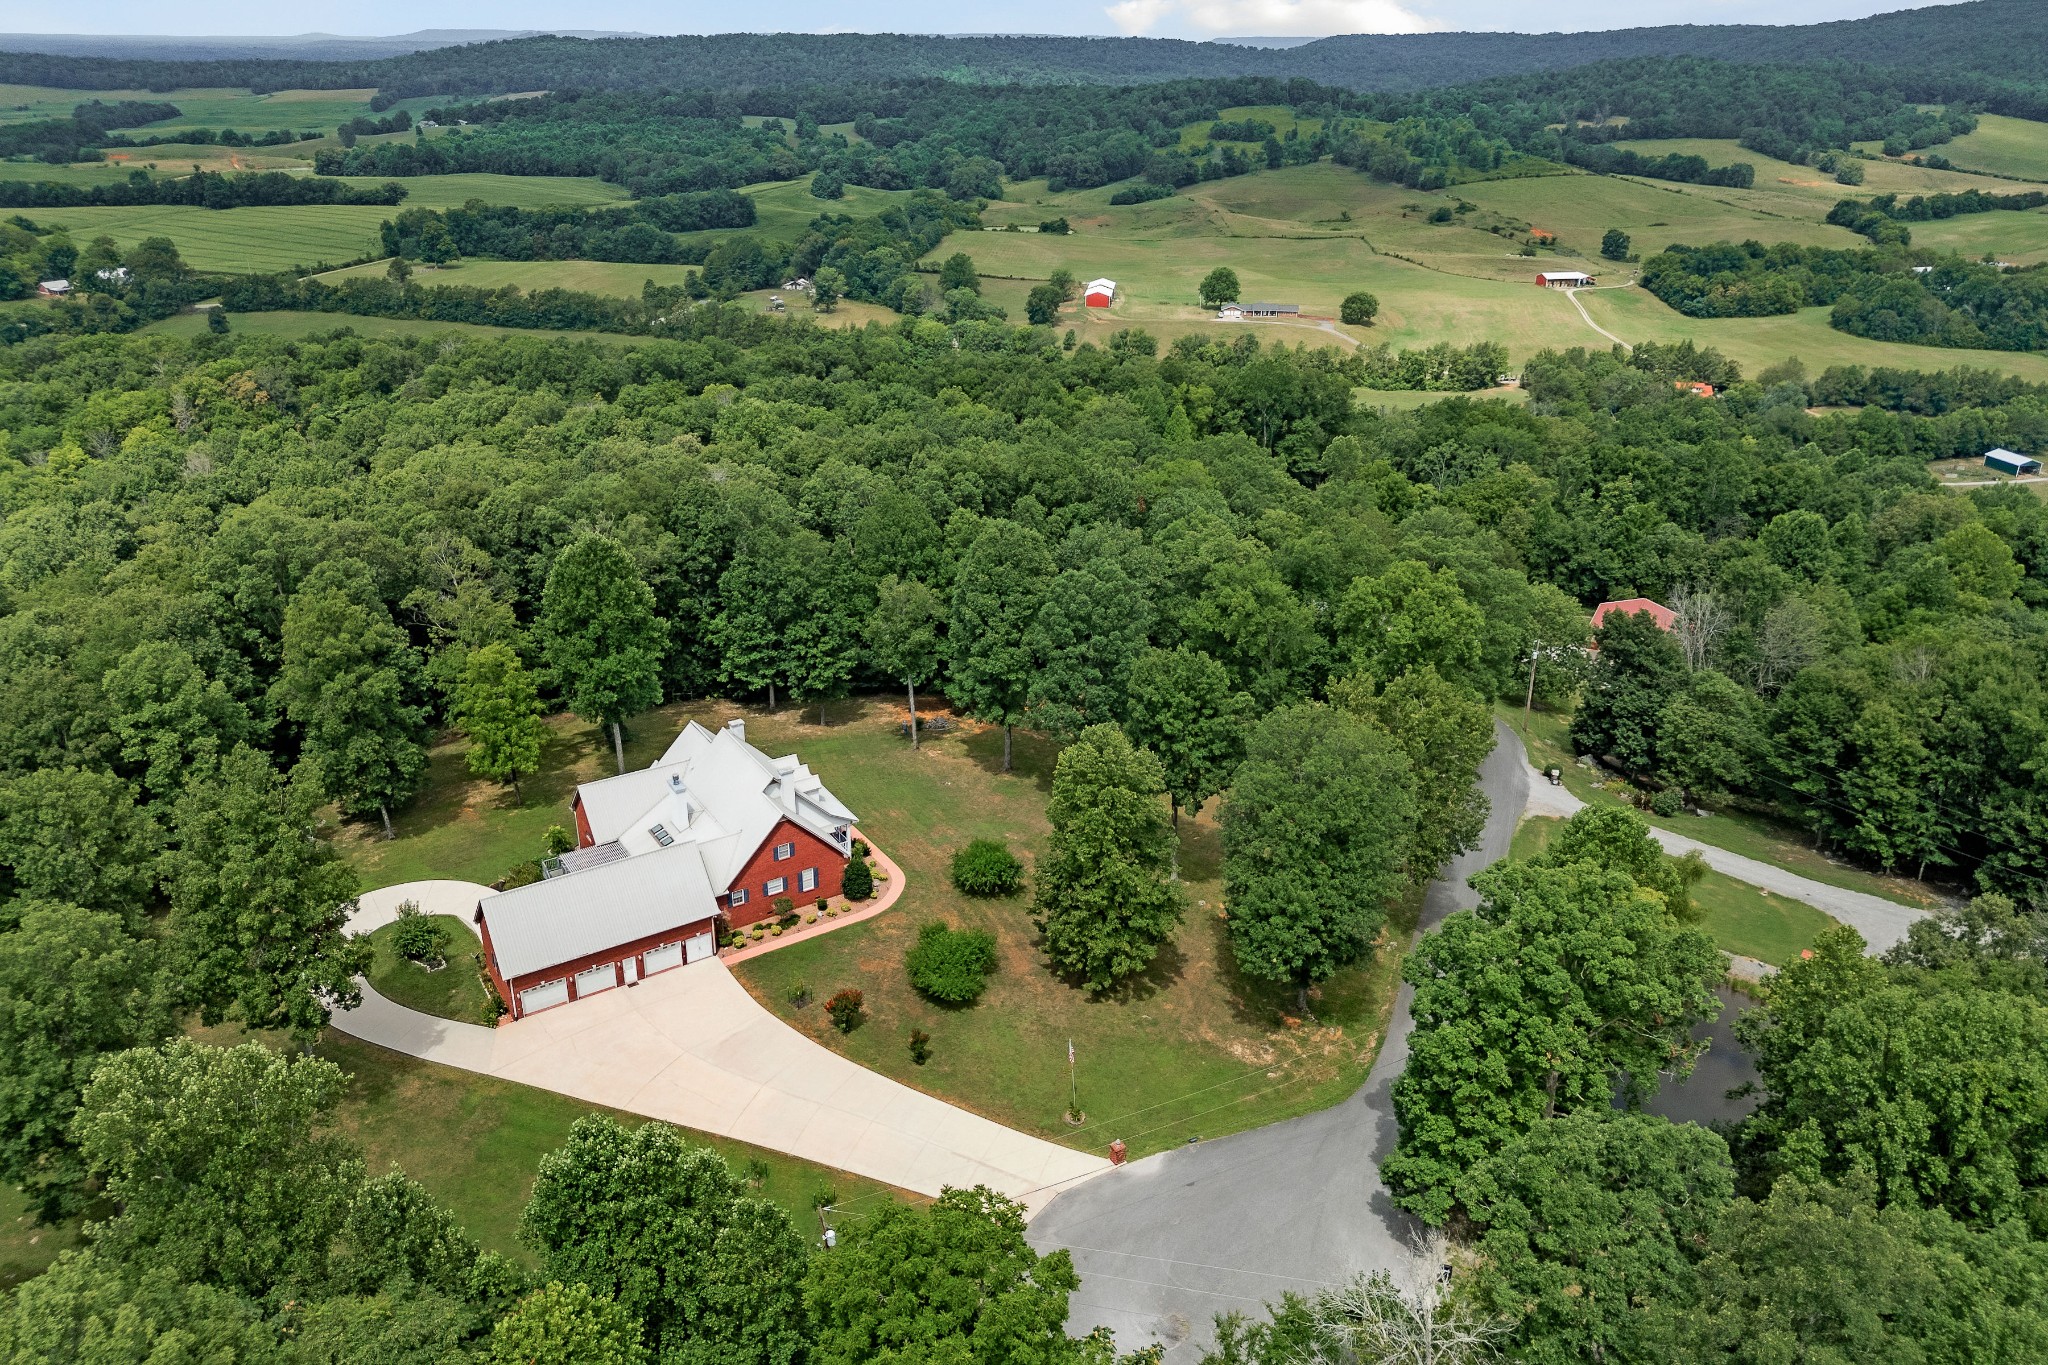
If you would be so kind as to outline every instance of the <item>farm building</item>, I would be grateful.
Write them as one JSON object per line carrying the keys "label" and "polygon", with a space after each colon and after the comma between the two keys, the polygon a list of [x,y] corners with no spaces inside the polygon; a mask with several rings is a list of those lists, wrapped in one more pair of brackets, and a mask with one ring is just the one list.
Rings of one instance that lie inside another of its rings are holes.
{"label": "farm building", "polygon": [[68,279],[54,279],[38,282],[38,294],[44,297],[61,297],[71,292],[72,285]]}
{"label": "farm building", "polygon": [[1263,302],[1253,302],[1240,305],[1244,317],[1292,316],[1300,313],[1300,305]]}
{"label": "farm building", "polygon": [[1106,278],[1098,278],[1087,283],[1084,289],[1084,306],[1106,308],[1113,302],[1117,282]]}
{"label": "farm building", "polygon": [[2042,461],[2002,448],[1995,448],[1984,455],[1983,462],[1986,467],[2004,473],[2019,475],[2037,474],[2042,471]]}
{"label": "farm building", "polygon": [[1539,286],[1554,288],[1566,288],[1589,287],[1595,283],[1595,277],[1580,271],[1547,271],[1538,273],[1535,278]]}
{"label": "farm building", "polygon": [[1673,610],[1651,599],[1639,597],[1628,599],[1605,601],[1596,608],[1592,617],[1592,625],[1596,632],[1610,614],[1632,615],[1644,612],[1649,613],[1661,629],[1668,631],[1672,629],[1676,614]]}
{"label": "farm building", "polygon": [[650,768],[579,786],[572,805],[578,848],[543,863],[544,880],[482,899],[475,913],[489,975],[515,1019],[715,954],[717,918],[738,926],[771,916],[778,897],[808,903],[839,894],[857,819],[794,754],[774,759],[746,741],[743,720],[714,731],[692,721]]}

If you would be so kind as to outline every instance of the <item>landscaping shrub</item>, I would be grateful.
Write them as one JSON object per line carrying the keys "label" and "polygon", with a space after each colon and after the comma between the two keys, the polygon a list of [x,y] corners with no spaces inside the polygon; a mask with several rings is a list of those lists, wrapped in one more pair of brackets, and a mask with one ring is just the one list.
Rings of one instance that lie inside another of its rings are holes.
{"label": "landscaping shrub", "polygon": [[1001,840],[977,839],[957,851],[951,862],[951,878],[956,888],[965,894],[984,897],[1012,896],[1022,888],[1023,865]]}
{"label": "landscaping shrub", "polygon": [[565,826],[553,825],[546,831],[545,839],[548,856],[557,856],[573,850],[577,847],[577,836]]}
{"label": "landscaping shrub", "polygon": [[1651,811],[1661,817],[1670,818],[1682,814],[1684,807],[1682,796],[1677,790],[1665,789],[1652,794],[1649,803]]}
{"label": "landscaping shrub", "polygon": [[863,992],[849,988],[835,993],[824,1005],[834,1027],[843,1034],[849,1033],[862,1022],[865,1016]]}
{"label": "landscaping shrub", "polygon": [[498,885],[499,890],[508,890],[536,883],[543,879],[543,871],[538,860],[529,860],[516,865],[503,877]]}
{"label": "landscaping shrub", "polygon": [[947,1004],[972,1004],[984,991],[987,977],[996,965],[996,946],[994,936],[984,931],[956,930],[937,920],[922,925],[917,942],[906,955],[906,967],[913,986],[929,998]]}
{"label": "landscaping shrub", "polygon": [[396,923],[392,937],[392,946],[400,955],[417,962],[438,962],[443,958],[448,940],[447,928],[421,913],[417,902],[408,900],[398,905]]}
{"label": "landscaping shrub", "polygon": [[871,850],[869,845],[862,839],[856,838],[852,841],[851,853],[854,858],[864,858],[868,856]]}
{"label": "landscaping shrub", "polygon": [[787,993],[787,1001],[793,1007],[799,1009],[807,1007],[812,996],[807,983],[799,981],[792,986]]}
{"label": "landscaping shrub", "polygon": [[799,920],[792,897],[786,896],[778,896],[771,901],[771,909],[779,926],[792,928]]}
{"label": "landscaping shrub", "polygon": [[921,1066],[928,1061],[930,1054],[930,1035],[924,1031],[913,1029],[909,1037],[909,1053],[914,1063]]}
{"label": "landscaping shrub", "polygon": [[842,879],[842,893],[849,902],[863,901],[873,894],[873,873],[863,857],[855,856],[848,863]]}

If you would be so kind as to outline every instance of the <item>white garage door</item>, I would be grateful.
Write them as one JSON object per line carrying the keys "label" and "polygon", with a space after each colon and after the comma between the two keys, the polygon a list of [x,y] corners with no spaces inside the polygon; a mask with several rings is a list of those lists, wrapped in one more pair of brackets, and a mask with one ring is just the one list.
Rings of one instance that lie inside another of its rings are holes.
{"label": "white garage door", "polygon": [[715,937],[712,932],[706,932],[693,937],[686,942],[686,961],[695,962],[714,955],[716,947]]}
{"label": "white garage door", "polygon": [[642,954],[642,967],[643,975],[651,975],[657,972],[681,965],[683,958],[683,945],[678,942],[661,946]]}
{"label": "white garage door", "polygon": [[519,992],[519,1007],[522,1015],[568,1002],[568,981],[564,979],[546,983]]}
{"label": "white garage door", "polygon": [[577,974],[575,980],[577,998],[584,998],[614,987],[617,983],[617,972],[614,964],[605,964]]}

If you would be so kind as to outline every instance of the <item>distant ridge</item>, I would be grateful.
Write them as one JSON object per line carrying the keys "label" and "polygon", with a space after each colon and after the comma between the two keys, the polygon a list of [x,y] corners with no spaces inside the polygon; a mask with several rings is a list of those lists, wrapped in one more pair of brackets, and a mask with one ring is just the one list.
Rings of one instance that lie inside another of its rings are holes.
{"label": "distant ridge", "polygon": [[[252,53],[174,61],[0,50],[0,82],[82,89],[247,86],[259,89],[376,87],[391,97],[470,95],[541,89],[694,89],[725,90],[929,79],[996,83],[1133,85],[1180,79],[1246,77],[1301,78],[1357,90],[1411,91],[1632,58],[1693,56],[1747,63],[1851,62],[1929,72],[1971,72],[1999,82],[2039,83],[2048,68],[2048,0],[1973,0],[1963,3],[1808,25],[1679,25],[1578,33],[1525,34],[1488,32],[1332,36],[1285,47],[1247,45],[1280,39],[1192,42],[1172,39],[878,34],[733,34],[663,37],[516,36],[450,46],[434,40],[397,55],[306,62]],[[400,39],[333,39],[338,42],[420,42],[427,34]]]}
{"label": "distant ridge", "polygon": [[288,36],[254,35],[172,36],[168,35],[0,34],[0,51],[35,53],[65,56],[170,61],[257,59],[337,61],[377,59],[461,45],[548,36],[582,39],[649,37],[638,32],[556,29],[425,29],[402,35],[358,36],[315,32]]}

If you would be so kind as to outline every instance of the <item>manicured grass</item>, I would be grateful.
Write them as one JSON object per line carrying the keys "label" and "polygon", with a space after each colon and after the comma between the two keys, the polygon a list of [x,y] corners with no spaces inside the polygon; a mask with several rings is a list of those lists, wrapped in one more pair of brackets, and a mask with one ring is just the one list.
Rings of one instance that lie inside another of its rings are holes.
{"label": "manicured grass", "polygon": [[125,250],[148,236],[169,236],[188,264],[198,270],[234,273],[277,271],[305,265],[345,261],[378,250],[378,227],[397,210],[378,206],[265,206],[218,210],[176,205],[41,209],[33,215],[41,225],[65,227],[79,244],[105,233]]}
{"label": "manicured grass", "polygon": [[[1723,950],[1779,966],[1791,961],[1833,922],[1829,916],[1803,903],[1770,893],[1709,869],[1692,890],[1693,901],[1701,912],[1698,924]],[[1564,822],[1556,817],[1534,816],[1520,822],[1511,847],[1511,857],[1526,859],[1547,847]]]}
{"label": "manicured grass", "polygon": [[[419,1182],[487,1248],[526,1258],[515,1232],[541,1157],[562,1145],[575,1121],[586,1114],[610,1112],[554,1093],[409,1058],[330,1030],[316,1050],[352,1074],[352,1083],[341,1114],[341,1127],[365,1149],[373,1176],[397,1166]],[[830,1187],[840,1202],[909,1196],[891,1187],[738,1142],[686,1130],[691,1142],[716,1149],[743,1173],[753,1161],[766,1168],[759,1191],[793,1213],[800,1231],[810,1236],[819,1230],[811,1208],[812,1192]],[[612,1113],[629,1126],[646,1121],[638,1116]]]}
{"label": "manicured grass", "polygon": [[[1942,900],[1933,887],[1907,878],[1885,876],[1836,861],[1812,849],[1808,836],[1795,828],[1750,811],[1721,806],[1706,821],[1694,816],[1667,819],[1642,811],[1649,823],[1740,855],[1783,868],[1814,881],[1885,898],[1899,904],[1926,910]],[[1561,770],[1565,787],[1583,802],[1616,805],[1625,804],[1617,790],[1618,780],[1604,773],[1598,776],[1576,765],[1568,736],[1569,716],[1538,709],[1529,716],[1525,741],[1531,763],[1539,769],[1556,765]],[[1523,712],[1518,708],[1502,706],[1496,711],[1519,734],[1523,733]],[[1607,781],[1608,785],[1594,786],[1595,780]]]}
{"label": "manicured grass", "polygon": [[1920,155],[1938,153],[1960,166],[2038,181],[2048,181],[2048,123],[1982,113],[1976,130],[1945,145],[1928,149]]}
{"label": "manicured grass", "polygon": [[[901,708],[871,701],[818,728],[815,711],[748,716],[749,738],[775,752],[793,748],[862,816],[861,828],[906,869],[903,900],[887,915],[744,962],[735,973],[761,1003],[802,1031],[861,1064],[1026,1131],[1097,1152],[1120,1136],[1136,1154],[1252,1127],[1330,1104],[1353,1091],[1369,1068],[1397,984],[1395,952],[1334,978],[1313,1001],[1314,1019],[1292,1019],[1292,994],[1236,973],[1221,912],[1220,836],[1211,816],[1183,821],[1181,866],[1190,896],[1189,918],[1150,972],[1128,989],[1099,1000],[1052,977],[1043,961],[1025,897],[977,901],[955,893],[946,874],[952,852],[975,837],[1001,838],[1030,863],[1042,854],[1048,829],[1044,809],[1055,749],[1037,737],[1019,734],[1015,773],[1000,774],[1000,733],[970,728],[930,739],[915,753],[893,731]],[[961,1010],[936,1006],[911,990],[902,962],[921,922],[936,918],[996,935],[999,965],[979,1003]],[[844,986],[864,991],[869,1020],[848,1036],[833,1032],[818,1003]],[[1069,1101],[1068,1041],[1078,1053],[1078,1093],[1089,1122],[1076,1130],[1061,1120]],[[914,1028],[931,1034],[932,1059],[922,1068],[910,1060],[906,1040]],[[1416,902],[1399,906],[1388,940],[1398,945],[1412,932]],[[787,998],[798,983],[808,986],[815,1003],[797,1010]]]}
{"label": "manicured grass", "polygon": [[376,954],[367,979],[375,991],[399,1005],[438,1017],[470,1023],[489,1024],[495,1019],[481,976],[481,942],[466,922],[454,916],[438,915],[428,917],[447,934],[444,963],[432,972],[395,952],[393,945],[397,924],[386,925],[368,936]]}

